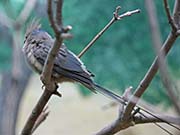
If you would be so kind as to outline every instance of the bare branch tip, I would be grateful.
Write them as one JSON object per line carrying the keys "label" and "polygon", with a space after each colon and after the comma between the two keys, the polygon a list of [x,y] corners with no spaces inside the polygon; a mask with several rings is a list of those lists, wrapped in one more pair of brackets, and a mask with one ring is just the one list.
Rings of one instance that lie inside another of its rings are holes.
{"label": "bare branch tip", "polygon": [[117,6],[115,12],[119,12],[121,8],[121,6]]}
{"label": "bare branch tip", "polygon": [[130,87],[126,88],[124,92],[122,98],[123,96],[123,100],[124,98],[127,102],[128,101],[130,96],[132,95],[132,91],[133,87],[132,86],[128,86]]}
{"label": "bare branch tip", "polygon": [[138,13],[140,13],[142,11],[139,9],[134,10]]}
{"label": "bare branch tip", "polygon": [[63,32],[66,33],[70,31],[71,29],[72,31],[72,26],[71,25],[67,25],[67,26],[63,28]]}
{"label": "bare branch tip", "polygon": [[68,30],[72,30],[72,26],[71,25],[67,25],[66,27]]}
{"label": "bare branch tip", "polygon": [[72,34],[68,33],[62,33],[61,36],[62,39],[70,39],[74,36]]}
{"label": "bare branch tip", "polygon": [[127,12],[127,16],[130,16],[137,13],[140,13],[142,11],[140,9],[136,9],[136,10],[129,11]]}

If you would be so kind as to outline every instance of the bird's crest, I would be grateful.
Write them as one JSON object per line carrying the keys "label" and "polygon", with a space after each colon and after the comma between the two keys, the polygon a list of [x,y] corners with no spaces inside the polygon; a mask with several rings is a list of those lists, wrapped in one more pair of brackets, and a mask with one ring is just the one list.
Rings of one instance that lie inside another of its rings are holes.
{"label": "bird's crest", "polygon": [[25,37],[26,37],[34,30],[40,29],[41,27],[40,20],[38,19],[33,19],[31,23],[29,25],[26,30]]}

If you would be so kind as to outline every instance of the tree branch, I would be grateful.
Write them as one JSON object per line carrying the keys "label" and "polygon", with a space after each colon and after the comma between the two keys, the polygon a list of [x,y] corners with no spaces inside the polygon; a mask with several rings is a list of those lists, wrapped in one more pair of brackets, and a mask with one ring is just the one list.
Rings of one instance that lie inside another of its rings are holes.
{"label": "tree branch", "polygon": [[[133,117],[133,121],[129,122],[131,121],[127,122],[123,121],[119,118],[114,121],[114,122],[109,125],[108,125],[104,128],[95,134],[96,135],[112,135],[116,133],[121,130],[125,129],[131,126],[135,126],[135,124],[139,124],[154,123],[172,123],[178,125],[180,125],[180,117],[167,116],[163,115],[155,115],[159,118],[156,118],[152,116],[148,116],[144,115],[145,116],[139,115]],[[179,129],[179,128],[174,126],[178,131]]]}
{"label": "tree branch", "polygon": [[[51,48],[49,53],[45,62],[45,67],[44,65],[43,71],[41,77],[42,82],[45,84],[47,89],[52,90],[54,91],[55,87],[55,85],[51,85],[54,83],[51,82],[51,78],[54,60],[58,51],[59,51],[60,45],[61,47],[62,41],[63,39],[60,37],[61,33],[59,30],[57,22],[57,19],[55,23],[55,21],[53,15],[52,4],[52,0],[48,0],[48,5],[47,9],[49,20],[50,23],[55,33],[56,38],[54,44]],[[62,6],[62,4],[57,4],[62,2],[59,2],[62,0],[58,0],[56,6],[61,6],[61,7],[55,7],[58,8],[63,9],[61,8]],[[63,12],[60,11],[60,13],[56,13],[56,18],[58,18],[57,16]],[[60,26],[63,24],[58,25]],[[58,11],[59,11],[59,10],[55,10]],[[62,22],[61,20],[60,22]]]}
{"label": "tree branch", "polygon": [[[59,31],[58,27],[54,20],[52,6],[52,0],[47,0],[47,11],[50,24],[53,29],[56,35],[57,33],[58,35]],[[58,11],[57,9],[56,11]]]}
{"label": "tree branch", "polygon": [[[154,123],[157,125],[158,125],[157,122],[159,122],[166,123],[175,128],[178,130],[180,130],[179,128],[171,124],[171,123],[175,124],[180,125],[180,121],[179,123],[180,117],[172,116],[159,115],[157,114],[152,113],[149,111],[138,105],[136,106],[139,108],[132,110],[134,111],[132,116],[130,116],[128,120],[123,120],[124,110],[126,107],[125,108],[126,102],[125,104],[125,105],[120,105],[120,108],[118,112],[118,118],[110,124],[106,126],[106,127],[102,129],[98,132],[97,131],[96,135],[111,135],[117,133],[117,132],[127,128],[136,124],[150,123]],[[125,90],[123,95],[122,98],[126,101],[130,98],[129,97],[131,94],[132,87],[130,87]],[[138,98],[133,97],[133,102],[136,103],[137,99]],[[144,112],[143,113],[141,112],[140,111],[140,110]]]}
{"label": "tree branch", "polygon": [[[6,99],[3,103],[4,107],[5,110],[1,111],[1,117],[3,118],[0,118],[2,120],[0,123],[0,134],[8,134],[12,135],[15,134],[15,130],[16,126],[18,111],[20,103],[21,100],[27,84],[29,80],[31,73],[28,68],[24,62],[24,59],[22,59],[20,46],[22,43],[22,37],[21,33],[24,23],[30,15],[35,5],[36,1],[37,0],[31,0],[33,1],[28,0],[30,1],[25,2],[25,9],[21,10],[21,12],[19,16],[23,14],[25,15],[21,16],[21,20],[20,21],[18,16],[15,20],[7,16],[5,12],[0,12],[0,23],[2,24],[12,31],[13,28],[14,32],[11,36],[13,40],[13,45],[12,64],[12,68],[9,74],[8,79],[8,84],[2,84],[2,90],[2,91],[6,91],[1,96]],[[6,89],[3,85],[8,85]],[[29,10],[28,11],[28,12],[25,11]]]}
{"label": "tree branch", "polygon": [[44,109],[38,117],[38,118],[35,123],[32,130],[32,134],[42,123],[43,122],[44,122],[49,114],[49,111],[47,111],[48,107],[45,107]]}
{"label": "tree branch", "polygon": [[180,1],[178,0],[176,0],[174,6],[173,15],[173,19],[176,26],[178,30],[177,29],[177,33],[180,29]]}
{"label": "tree branch", "polygon": [[[129,121],[130,122],[126,122],[122,121],[122,117],[123,117],[124,110],[126,103],[124,104],[120,104],[119,107],[117,119],[110,124],[105,127],[96,133],[94,134],[97,135],[112,135],[119,131],[129,127],[133,125],[134,124]],[[122,98],[123,99],[126,101],[126,99],[127,99],[132,88],[133,87],[130,87],[125,90],[123,95]]]}
{"label": "tree branch", "polygon": [[164,122],[167,123],[165,122],[172,123],[178,125],[180,125],[180,117],[169,116],[163,115],[156,115],[158,118],[152,116],[148,116],[144,117],[141,115],[137,115],[139,116],[134,116],[134,120],[135,124],[138,124],[151,123],[159,122],[164,123]]}
{"label": "tree branch", "polygon": [[63,12],[62,8],[63,0],[62,0],[58,2],[57,1],[56,15],[56,22],[59,27],[59,28],[63,28],[62,25],[62,10]]}
{"label": "tree branch", "polygon": [[32,130],[37,119],[41,113],[44,107],[47,103],[47,102],[50,98],[52,94],[52,92],[48,90],[44,90],[44,91],[38,102],[34,108],[24,127],[21,133],[21,135],[30,135],[32,132]]}
{"label": "tree branch", "polygon": [[[34,125],[42,111],[44,107],[47,103],[50,98],[55,91],[56,93],[57,87],[55,83],[51,78],[53,66],[54,64],[54,60],[58,51],[61,46],[63,39],[60,35],[64,33],[58,29],[62,29],[62,20],[54,20],[52,6],[52,0],[48,0],[47,9],[47,11],[50,23],[54,31],[56,38],[54,44],[50,50],[49,52],[43,68],[43,71],[41,75],[41,79],[45,86],[45,89],[37,104],[33,110],[29,118],[26,123],[24,128],[21,134],[24,135],[28,135],[32,133],[32,129],[34,126]],[[60,10],[56,10],[56,19],[61,19],[63,18],[58,16],[62,16],[62,11]],[[62,9],[62,0],[58,0],[56,5],[56,9],[58,8]],[[58,25],[57,22],[60,22]]]}
{"label": "tree branch", "polygon": [[0,13],[0,19],[1,17],[0,22],[1,24],[8,28],[11,28],[13,26],[14,20],[10,18],[5,14],[7,13],[1,12]]}
{"label": "tree branch", "polygon": [[[10,18],[4,13],[0,12],[0,19],[1,17],[0,22],[1,24],[9,28],[13,27],[11,26],[16,27],[18,23],[18,25],[20,25],[24,24],[30,15],[36,4],[37,0],[28,0],[25,4],[24,8],[22,9],[19,15],[16,19],[17,20],[14,20]],[[21,26],[18,27],[21,28]]]}
{"label": "tree branch", "polygon": [[[137,97],[139,99],[145,91],[151,82],[158,70],[158,62],[159,56],[157,56],[154,60],[151,66],[144,77],[141,81],[137,88],[136,89],[132,97],[133,100],[133,97]],[[168,36],[168,37],[160,51],[164,51],[165,55],[167,55],[167,54],[173,45],[175,41],[177,38],[177,36],[172,34],[171,32]],[[129,118],[130,115],[132,111],[136,104],[137,103],[131,102],[131,99],[130,99],[124,113],[124,119]]]}
{"label": "tree branch", "polygon": [[[134,96],[138,98],[140,98],[147,88],[151,82],[158,70],[158,63],[159,55],[158,55],[153,62],[151,66],[145,76],[140,83],[136,89],[133,95]],[[163,46],[160,51],[161,55],[164,52],[165,57],[173,45],[177,38],[178,37],[177,34],[175,34],[171,32],[170,32],[167,38],[167,39],[163,45]],[[124,113],[124,118],[122,119],[128,119],[131,114],[132,111],[136,104],[132,102],[130,101],[132,100],[129,101]],[[179,4],[179,6],[180,6],[180,4],[179,0],[177,0],[174,7],[174,14],[177,15],[178,12],[179,14],[180,7],[176,6]],[[177,18],[179,17],[176,16],[176,20],[174,17],[173,19],[177,21]]]}
{"label": "tree branch", "polygon": [[[164,52],[159,51],[161,47],[161,41],[159,28],[157,20],[156,11],[154,4],[152,0],[147,0],[145,1],[146,5],[146,8],[148,13],[150,25],[151,29],[152,37],[153,44],[156,55],[158,55],[159,56],[158,63],[161,79],[168,93],[168,95],[170,99],[174,105],[177,112],[180,114],[180,105],[179,107],[177,100],[178,102],[177,96],[176,98],[174,91],[175,93],[175,87],[173,87],[173,84],[169,76],[169,75],[166,63],[164,56]],[[175,31],[177,29],[172,29],[172,31]],[[169,15],[171,14],[167,14],[167,16]],[[171,16],[170,17],[171,19]],[[174,25],[174,22],[173,23]]]}
{"label": "tree branch", "polygon": [[169,5],[167,1],[168,0],[163,0],[164,2],[164,6],[168,20],[173,32],[177,31],[177,29],[172,17],[171,16]]}
{"label": "tree branch", "polygon": [[129,12],[124,13],[121,15],[119,15],[120,6],[117,6],[115,12],[113,14],[114,16],[113,17],[105,27],[92,39],[80,53],[78,56],[79,58],[83,56],[81,55],[85,55],[83,54],[86,53],[86,52],[96,41],[97,40],[101,37],[106,30],[115,22],[124,18],[125,17],[130,16],[137,13],[140,13],[140,10],[138,9],[131,11],[127,11]]}
{"label": "tree branch", "polygon": [[[156,55],[159,55],[158,63],[160,74],[163,84],[165,87],[168,93],[168,95],[174,106],[177,112],[180,114],[180,106],[178,104],[178,100],[174,92],[175,92],[175,87],[173,87],[173,83],[170,77],[169,76],[168,70],[165,59],[163,51],[160,51],[161,45],[161,39],[160,34],[161,36],[159,29],[156,13],[155,5],[154,5],[153,1],[149,0],[147,0],[145,1],[147,10],[148,11],[149,21],[151,29],[152,32],[151,32],[153,44]],[[172,29],[172,31],[175,31],[177,29]],[[171,19],[171,16],[170,17]],[[174,25],[174,22],[173,23]]]}
{"label": "tree branch", "polygon": [[22,10],[16,20],[17,21],[22,24],[24,24],[30,15],[36,4],[37,0],[28,0],[25,4],[24,8]]}

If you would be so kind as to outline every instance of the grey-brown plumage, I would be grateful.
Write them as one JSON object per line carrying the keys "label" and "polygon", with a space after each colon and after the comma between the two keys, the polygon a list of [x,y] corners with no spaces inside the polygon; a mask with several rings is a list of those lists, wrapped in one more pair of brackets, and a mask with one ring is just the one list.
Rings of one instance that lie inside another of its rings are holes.
{"label": "grey-brown plumage", "polygon": [[[52,78],[57,82],[55,83],[60,83],[65,81],[78,82],[82,84],[89,89],[93,91],[99,91],[99,92],[116,100],[121,103],[121,100],[119,96],[113,93],[106,89],[105,89],[98,85],[93,82],[92,78],[94,75],[90,72],[89,72],[81,61],[77,56],[67,49],[65,45],[63,43],[61,47],[59,50],[54,62],[54,65],[52,73]],[[27,29],[25,36],[24,45],[22,50],[26,57],[27,61],[34,71],[39,72],[37,73],[41,74],[48,52],[53,44],[54,44],[54,40],[46,31],[42,30],[40,25],[37,21],[33,21],[32,23]]]}

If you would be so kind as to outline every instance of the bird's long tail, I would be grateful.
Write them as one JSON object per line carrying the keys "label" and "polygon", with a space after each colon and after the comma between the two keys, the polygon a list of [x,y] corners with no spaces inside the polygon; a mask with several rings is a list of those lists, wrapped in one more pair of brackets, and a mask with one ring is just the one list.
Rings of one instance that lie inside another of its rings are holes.
{"label": "bird's long tail", "polygon": [[98,92],[104,95],[105,96],[110,98],[114,100],[119,103],[124,104],[125,104],[125,102],[122,97],[116,94],[105,88],[104,88],[97,84],[94,84],[93,88]]}
{"label": "bird's long tail", "polygon": [[[70,78],[77,81],[78,82],[79,82],[89,89],[96,93],[96,91],[104,95],[105,96],[110,98],[114,100],[119,103],[124,104],[126,104],[122,97],[116,94],[105,88],[104,88],[97,84],[92,81],[91,78],[87,78],[84,76],[77,74],[73,73],[73,74],[68,75],[68,73],[66,73],[66,77]],[[64,73],[66,72],[61,72]]]}

